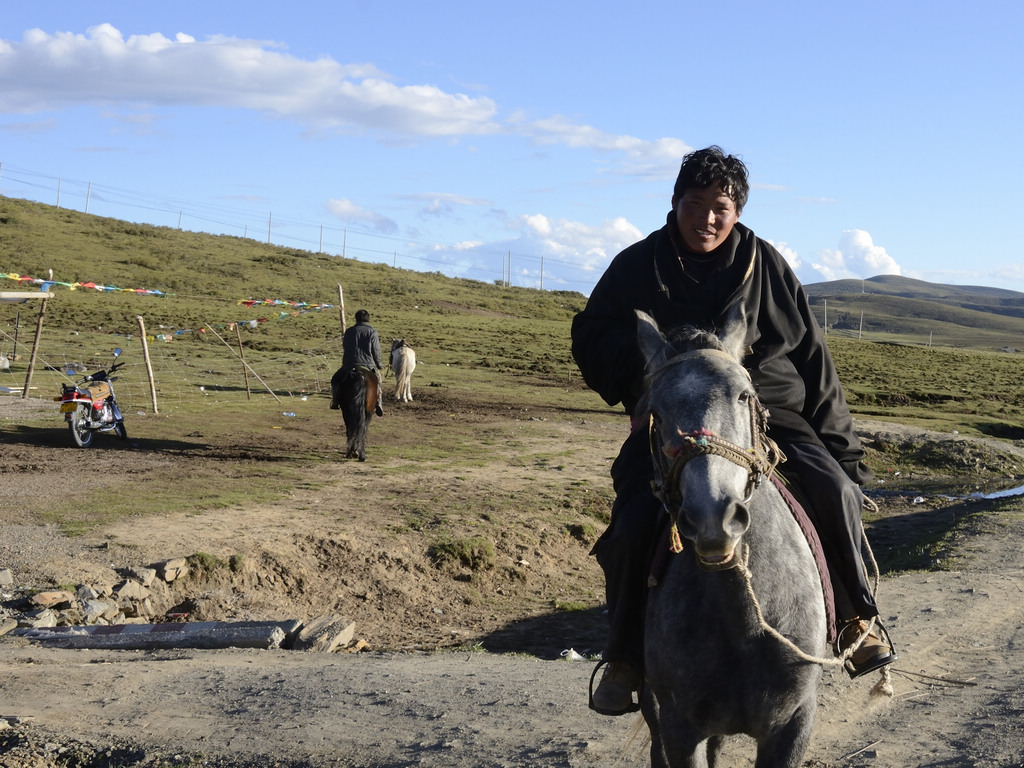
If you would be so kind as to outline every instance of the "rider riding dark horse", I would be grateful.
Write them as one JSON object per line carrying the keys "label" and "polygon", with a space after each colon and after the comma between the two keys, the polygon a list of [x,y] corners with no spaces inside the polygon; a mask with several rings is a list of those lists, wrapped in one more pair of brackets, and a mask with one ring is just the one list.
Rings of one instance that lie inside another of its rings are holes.
{"label": "rider riding dark horse", "polygon": [[[356,324],[346,330],[343,337],[343,350],[342,371],[358,371],[367,381],[368,398],[373,398],[373,408],[378,416],[382,416],[380,377],[378,371],[382,368],[380,343],[378,333],[370,323],[370,316],[367,310],[361,309],[356,312]],[[342,405],[333,399],[330,408],[339,409]]]}
{"label": "rider riding dark horse", "polygon": [[[643,310],[667,331],[687,324],[712,330],[723,327],[731,309],[742,304],[748,320],[746,366],[768,412],[769,433],[787,458],[778,471],[804,491],[808,512],[824,548],[835,595],[840,651],[863,638],[846,666],[852,677],[893,662],[896,657],[889,643],[866,622],[879,615],[861,556],[862,483],[871,478],[831,356],[801,284],[780,253],[738,221],[748,194],[747,170],[740,160],[712,146],[684,157],[665,226],[617,255],[593,291],[584,310],[573,319],[572,351],[587,384],[611,405],[621,402],[635,423],[645,415],[633,412],[644,386],[644,368],[637,338],[636,310]],[[605,574],[610,633],[603,657],[608,667],[593,697],[595,709],[608,715],[628,712],[642,676],[642,637],[647,571],[664,510],[651,491],[653,472],[646,423],[635,424],[611,469],[615,494],[611,523],[593,549]]]}

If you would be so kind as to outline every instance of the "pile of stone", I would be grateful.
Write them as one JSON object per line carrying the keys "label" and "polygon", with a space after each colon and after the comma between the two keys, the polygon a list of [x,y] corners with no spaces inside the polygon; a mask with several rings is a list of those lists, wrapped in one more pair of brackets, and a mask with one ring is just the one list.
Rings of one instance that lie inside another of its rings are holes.
{"label": "pile of stone", "polygon": [[73,591],[62,589],[39,590],[15,586],[11,569],[0,569],[0,637],[7,635],[63,647],[137,649],[174,648],[220,648],[227,647],[274,648],[326,652],[342,650],[358,651],[367,647],[363,639],[353,643],[355,623],[336,615],[319,616],[308,622],[298,621],[187,622],[187,614],[173,613],[158,616],[153,603],[154,591],[166,590],[169,584],[187,575],[190,569],[186,558],[177,558],[147,567],[133,568],[123,573],[125,578],[112,587],[82,584]]}
{"label": "pile of stone", "polygon": [[122,580],[113,586],[81,584],[74,592],[64,589],[39,590],[14,586],[14,578],[10,569],[0,570],[0,635],[17,627],[40,628],[87,625],[103,626],[151,622],[158,618],[152,602],[153,590],[165,589],[167,584],[188,575],[189,566],[185,558],[176,558],[149,566],[127,569]]}

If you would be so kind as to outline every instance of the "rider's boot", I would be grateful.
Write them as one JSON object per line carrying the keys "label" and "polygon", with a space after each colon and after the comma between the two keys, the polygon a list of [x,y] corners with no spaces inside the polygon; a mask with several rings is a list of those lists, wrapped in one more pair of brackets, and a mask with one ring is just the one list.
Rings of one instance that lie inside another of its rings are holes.
{"label": "rider's boot", "polygon": [[637,706],[632,695],[639,689],[641,682],[641,674],[630,662],[608,662],[597,689],[592,692],[590,704],[590,708],[601,714],[615,716],[637,711]]}
{"label": "rider's boot", "polygon": [[859,619],[854,619],[845,623],[839,634],[838,642],[840,653],[843,654],[863,637],[863,640],[846,661],[845,668],[852,679],[867,673],[881,668],[897,660],[897,656],[885,631],[878,623],[869,632],[869,622]]}
{"label": "rider's boot", "polygon": [[[650,487],[651,469],[649,438],[646,429],[636,429],[629,435],[612,467],[612,475],[616,496],[612,511],[612,523],[592,549],[604,573],[610,633],[602,655],[605,661],[595,669],[591,679],[590,707],[599,713],[614,716],[636,711],[639,707],[633,693],[641,690],[643,683],[643,626],[652,552],[658,540],[658,531],[665,514],[659,501],[652,495]],[[594,678],[601,665],[607,666],[595,690]]]}

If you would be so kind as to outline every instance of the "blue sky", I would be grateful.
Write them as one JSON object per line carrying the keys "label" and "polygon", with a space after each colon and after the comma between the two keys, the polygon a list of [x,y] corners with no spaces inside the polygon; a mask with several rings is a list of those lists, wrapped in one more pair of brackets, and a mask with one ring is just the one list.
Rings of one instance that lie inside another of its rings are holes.
{"label": "blue sky", "polygon": [[514,284],[588,292],[616,252],[663,225],[681,155],[714,143],[746,160],[753,190],[741,220],[781,250],[805,282],[893,273],[935,282],[1024,289],[1024,249],[1016,229],[1024,167],[1020,146],[1024,87],[1024,5],[1002,2],[647,2],[347,2],[77,2],[6,3],[0,22],[0,193],[134,221],[252,237],[282,245],[492,282],[509,273]]}

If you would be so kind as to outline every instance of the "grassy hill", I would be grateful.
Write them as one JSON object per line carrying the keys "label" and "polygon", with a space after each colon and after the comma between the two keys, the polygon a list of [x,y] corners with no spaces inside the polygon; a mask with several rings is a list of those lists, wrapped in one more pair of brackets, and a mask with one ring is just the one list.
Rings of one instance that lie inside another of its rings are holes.
{"label": "grassy hill", "polygon": [[[45,365],[59,369],[102,364],[115,344],[127,347],[141,333],[137,317],[143,317],[147,334],[174,343],[151,346],[155,367],[165,367],[164,390],[169,376],[185,378],[174,385],[174,397],[182,401],[218,385],[217,379],[239,369],[236,354],[224,348],[241,340],[247,362],[260,371],[272,389],[320,390],[340,363],[341,324],[338,286],[342,286],[347,324],[352,324],[355,310],[367,307],[386,347],[391,338],[407,338],[431,368],[456,364],[565,376],[572,363],[567,328],[572,317],[586,301],[580,294],[505,287],[270,245],[243,238],[192,233],[98,217],[19,200],[0,198],[0,272],[70,283],[87,282],[129,290],[112,292],[56,286],[46,311],[41,357]],[[13,322],[20,311],[22,345],[31,340],[37,305],[0,305],[0,352],[12,353]],[[2,290],[39,289],[4,279]],[[131,289],[159,290],[164,296],[134,294]]]}
{"label": "grassy hill", "polygon": [[[47,308],[41,358],[53,370],[40,373],[39,390],[44,394],[57,387],[63,367],[101,365],[114,345],[135,346],[143,316],[147,334],[167,343],[150,345],[165,407],[196,408],[216,391],[224,398],[247,395],[239,380],[240,353],[274,393],[321,392],[340,361],[338,285],[342,285],[348,323],[358,308],[368,308],[386,346],[390,338],[406,338],[418,351],[429,386],[449,386],[457,375],[507,399],[509,380],[560,386],[538,392],[524,387],[523,396],[564,398],[601,409],[605,406],[580,383],[569,349],[570,318],[586,304],[582,294],[507,287],[271,245],[244,238],[201,234],[104,218],[12,198],[0,198],[0,272],[68,282],[92,282],[129,291],[57,288]],[[806,288],[823,322],[855,414],[1012,438],[1024,438],[1024,394],[1020,355],[1012,353],[1024,340],[1024,294],[988,288],[937,285],[888,275],[867,280],[812,284]],[[37,308],[24,305],[0,305],[0,352],[11,353],[14,320],[20,312],[21,344],[30,342]],[[124,385],[132,406],[145,407],[148,393],[141,367],[126,370]],[[134,294],[129,289],[159,290],[164,296]],[[2,290],[18,289],[14,280],[0,280]],[[246,305],[267,300],[284,303]]]}
{"label": "grassy hill", "polygon": [[1024,293],[987,287],[941,285],[899,276],[886,275],[863,280],[843,280],[806,285],[812,304],[820,310],[819,320],[833,330],[849,335],[855,333],[860,337],[884,341],[933,344],[978,349],[1016,348],[1024,346]]}

